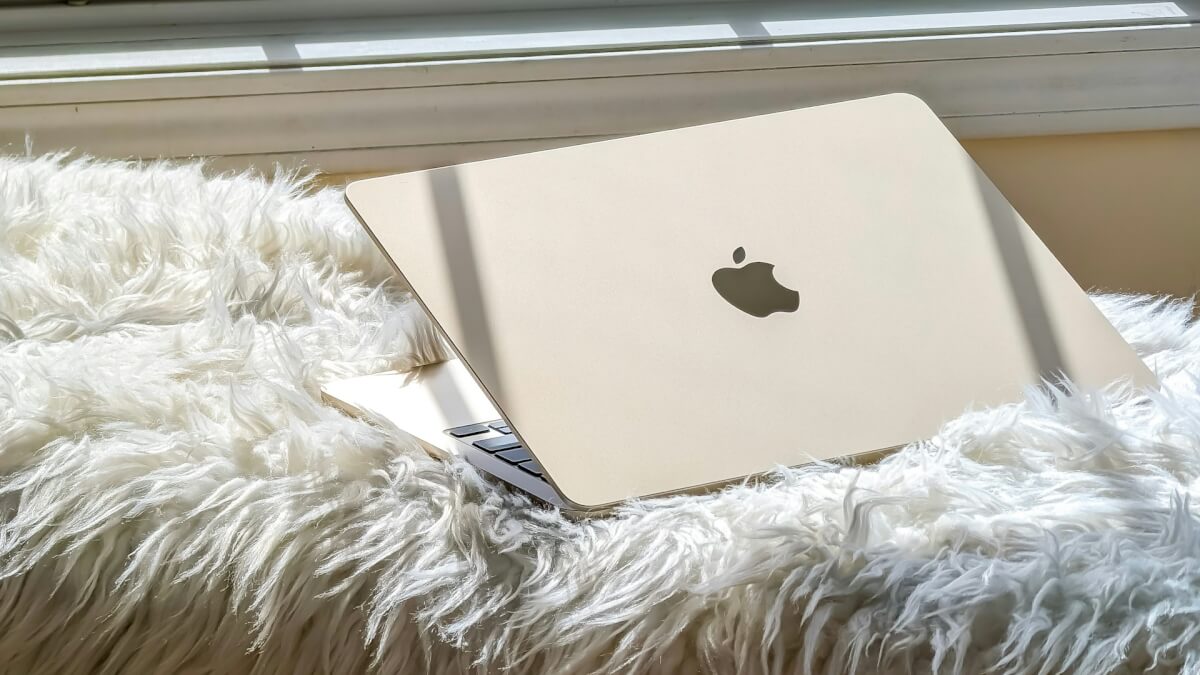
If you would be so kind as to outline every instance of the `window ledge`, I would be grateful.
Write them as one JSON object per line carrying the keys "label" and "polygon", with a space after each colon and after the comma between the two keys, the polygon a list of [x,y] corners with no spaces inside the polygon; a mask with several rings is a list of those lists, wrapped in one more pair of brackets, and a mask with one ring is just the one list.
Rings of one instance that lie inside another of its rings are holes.
{"label": "window ledge", "polygon": [[1185,3],[1155,2],[852,18],[767,4],[708,5],[280,23],[198,24],[185,27],[0,33],[0,148],[13,152],[74,148],[103,156],[178,157],[217,154],[229,166],[268,161],[304,163],[335,171],[415,166],[449,156],[456,160],[709,121],[891,91],[907,91],[923,97],[961,137],[1116,131],[1200,126],[1200,14]]}

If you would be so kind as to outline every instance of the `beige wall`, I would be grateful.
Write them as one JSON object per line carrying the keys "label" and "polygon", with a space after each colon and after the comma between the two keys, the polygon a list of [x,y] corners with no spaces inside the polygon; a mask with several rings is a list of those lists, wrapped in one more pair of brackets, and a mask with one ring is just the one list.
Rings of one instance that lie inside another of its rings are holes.
{"label": "beige wall", "polygon": [[[1188,130],[976,140],[964,142],[968,150],[1084,288],[1190,295],[1200,290],[1200,129]],[[468,158],[475,159],[504,152],[480,150]],[[329,183],[341,183],[351,176],[331,176]],[[447,157],[446,163],[463,159]]]}
{"label": "beige wall", "polygon": [[1200,290],[1200,129],[1170,131],[978,140],[965,142],[966,148],[1083,287],[1189,295]]}

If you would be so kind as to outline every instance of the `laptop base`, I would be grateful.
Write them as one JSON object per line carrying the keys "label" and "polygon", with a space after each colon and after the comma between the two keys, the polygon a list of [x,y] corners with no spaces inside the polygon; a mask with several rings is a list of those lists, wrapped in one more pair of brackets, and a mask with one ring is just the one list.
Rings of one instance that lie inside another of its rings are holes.
{"label": "laptop base", "polygon": [[[476,447],[475,443],[493,439],[511,437],[488,425],[489,421],[501,427],[498,413],[459,360],[453,360],[427,365],[406,373],[388,372],[334,381],[321,386],[324,401],[348,414],[385,426],[394,428],[418,443],[432,456],[443,460],[452,455],[461,456],[477,468],[551,505],[565,509],[567,505],[549,483],[528,470],[533,467],[520,468],[521,462],[506,461],[501,453],[509,452],[511,448],[491,453]],[[476,425],[483,427],[480,432],[456,438],[447,431]]]}

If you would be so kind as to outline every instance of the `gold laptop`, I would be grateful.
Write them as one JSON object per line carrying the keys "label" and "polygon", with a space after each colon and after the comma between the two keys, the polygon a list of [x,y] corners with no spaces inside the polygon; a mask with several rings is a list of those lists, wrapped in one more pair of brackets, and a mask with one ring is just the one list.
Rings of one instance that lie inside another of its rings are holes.
{"label": "gold laptop", "polygon": [[496,411],[446,430],[448,442],[480,468],[547,501],[573,511],[603,510],[623,500],[717,487],[782,466],[873,453],[926,438],[965,409],[1020,400],[1028,387],[1065,378],[1092,389],[1121,380],[1143,387],[1155,383],[1152,374],[926,105],[912,95],[896,94],[355,182],[345,190],[349,203],[437,325]]}

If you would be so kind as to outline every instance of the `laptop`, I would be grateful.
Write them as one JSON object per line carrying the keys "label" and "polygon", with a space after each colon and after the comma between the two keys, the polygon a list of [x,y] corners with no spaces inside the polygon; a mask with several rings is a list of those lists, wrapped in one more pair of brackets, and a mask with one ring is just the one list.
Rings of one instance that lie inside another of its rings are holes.
{"label": "laptop", "polygon": [[[367,391],[361,381],[343,387],[342,397],[374,398],[380,407],[413,383],[459,401],[452,416],[422,414],[450,448],[487,473],[571,513],[598,513],[631,499],[704,491],[814,461],[873,456],[933,436],[942,424],[969,409],[1022,400],[1029,388],[1068,380],[1084,388],[1155,385],[1154,376],[927,106],[911,94],[893,94],[354,182],[345,189],[349,204],[442,334],[459,361]],[[461,405],[463,386],[479,388],[470,405]]]}

